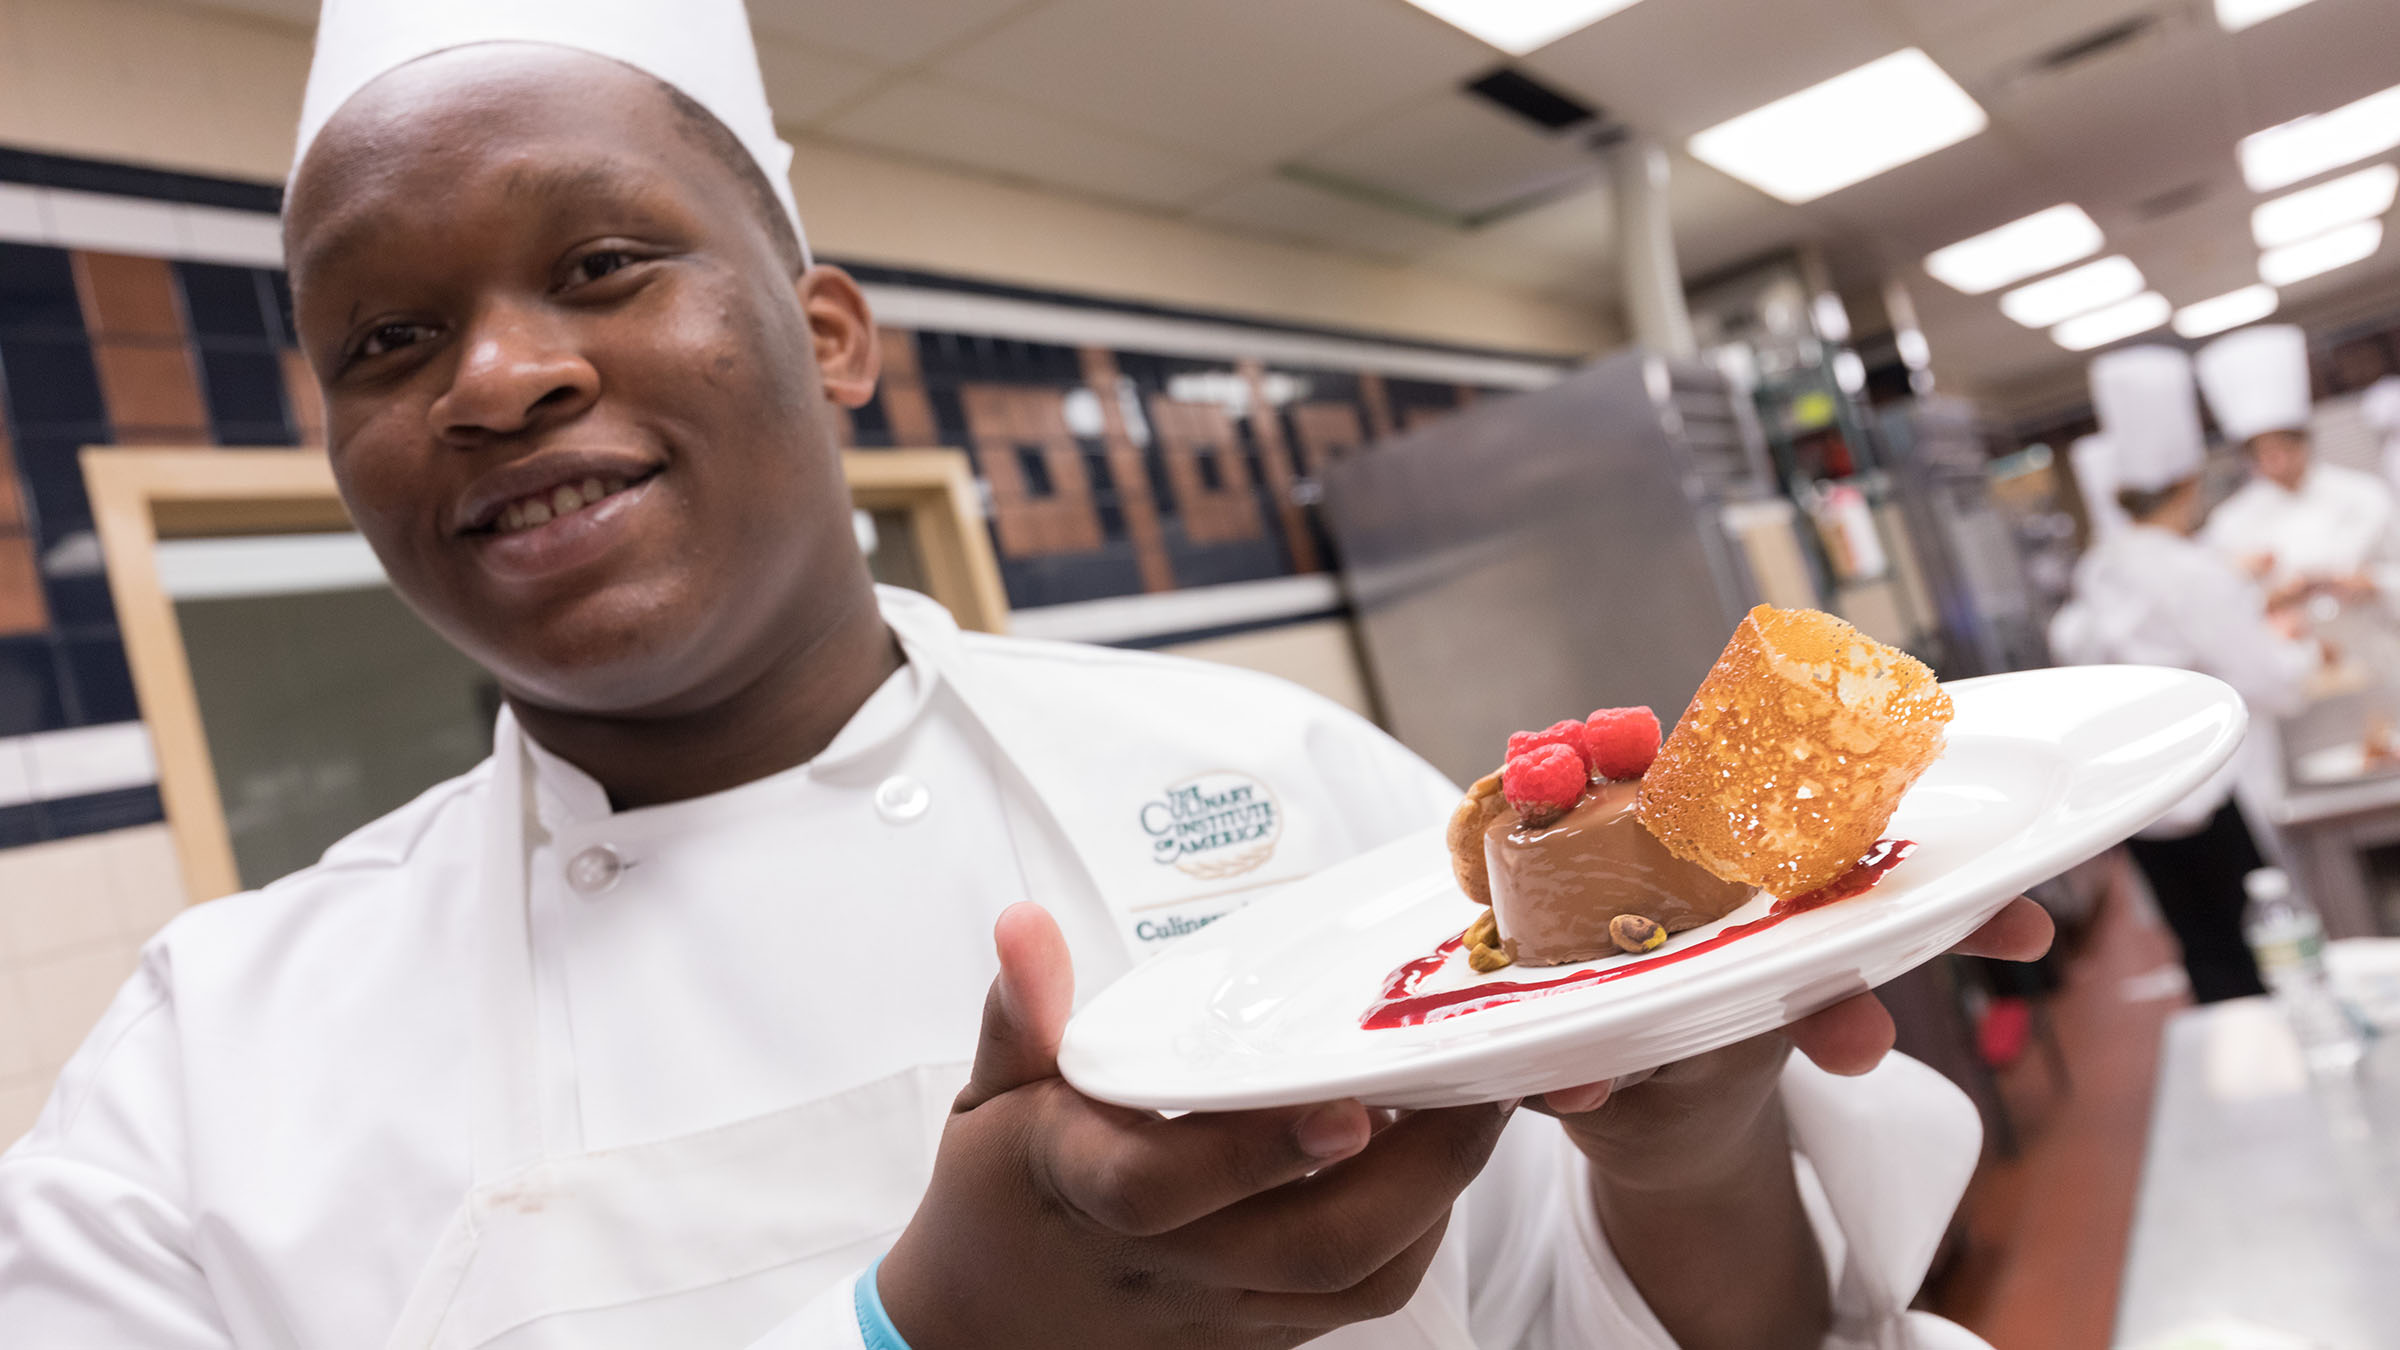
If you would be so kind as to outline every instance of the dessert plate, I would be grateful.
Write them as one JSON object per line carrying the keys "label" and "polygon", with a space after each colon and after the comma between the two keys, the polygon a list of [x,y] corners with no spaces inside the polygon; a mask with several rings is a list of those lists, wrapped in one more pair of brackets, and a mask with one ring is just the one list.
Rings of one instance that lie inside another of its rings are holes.
{"label": "dessert plate", "polygon": [[1947,684],[1955,709],[1944,752],[1910,791],[1884,834],[1917,846],[1871,890],[1693,953],[1724,929],[1765,917],[1771,902],[1762,893],[1720,922],[1677,935],[1656,953],[1566,966],[1473,974],[1455,957],[1425,987],[1540,980],[1586,968],[1656,962],[1636,973],[1424,1024],[1365,1030],[1360,1021],[1394,971],[1457,934],[1478,912],[1453,883],[1440,826],[1426,828],[1270,894],[1171,947],[1096,995],[1069,1023],[1058,1059],[1065,1078],[1086,1095],[1127,1106],[1179,1110],[1247,1109],[1355,1097],[1374,1105],[1423,1108],[1514,1098],[1614,1077],[1696,1055],[1771,1030],[1899,975],[1955,945],[2023,890],[2109,847],[2159,817],[2233,755],[2248,722],[2240,697],[2216,679],[2165,667],[2099,666],[2028,671]]}

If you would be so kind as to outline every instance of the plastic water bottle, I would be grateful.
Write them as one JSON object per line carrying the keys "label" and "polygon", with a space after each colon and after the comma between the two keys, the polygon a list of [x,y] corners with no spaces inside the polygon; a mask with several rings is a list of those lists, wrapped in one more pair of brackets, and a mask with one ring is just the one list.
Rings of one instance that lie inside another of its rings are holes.
{"label": "plastic water bottle", "polygon": [[2360,1061],[2363,1049],[2357,1026],[2333,990],[2323,955],[2325,938],[2320,917],[2280,868],[2260,868],[2245,875],[2244,929],[2262,978],[2289,1019],[2310,1070],[2323,1074],[2345,1073]]}

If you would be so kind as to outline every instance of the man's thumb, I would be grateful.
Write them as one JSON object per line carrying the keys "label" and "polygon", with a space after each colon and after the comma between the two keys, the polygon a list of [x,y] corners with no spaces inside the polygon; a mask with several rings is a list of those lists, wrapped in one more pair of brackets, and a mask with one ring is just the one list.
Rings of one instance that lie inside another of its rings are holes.
{"label": "man's thumb", "polygon": [[1026,902],[1010,906],[998,919],[993,934],[1001,968],[988,993],[972,1075],[955,1108],[967,1111],[1011,1089],[1057,1075],[1056,1055],[1072,1005],[1073,973],[1067,944],[1054,919],[1038,905]]}

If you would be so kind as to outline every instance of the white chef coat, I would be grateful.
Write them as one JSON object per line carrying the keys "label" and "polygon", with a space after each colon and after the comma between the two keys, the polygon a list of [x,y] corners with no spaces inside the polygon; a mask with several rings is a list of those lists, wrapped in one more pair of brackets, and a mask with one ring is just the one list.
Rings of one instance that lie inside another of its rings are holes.
{"label": "white chef coat", "polygon": [[[260,891],[199,906],[169,925],[64,1074],[33,1132],[0,1159],[0,1322],[11,1350],[123,1345],[159,1350],[290,1347],[715,1345],[860,1350],[852,1281],[898,1232],[926,1183],[943,1116],[974,1047],[996,913],[1031,896],[1060,918],[1088,994],[1153,948],[1266,890],[1440,817],[1456,789],[1346,710],[1270,678],[1150,655],[963,634],[923,597],[885,590],[881,601],[909,661],[813,763],[697,800],[613,813],[595,782],[501,726],[502,755],[338,843],[319,864]],[[1845,1081],[1795,1062],[1783,1084],[1804,1190],[1836,1286],[1837,1346],[1979,1346],[1963,1331],[1906,1309],[1976,1159],[1978,1126],[1961,1093],[1898,1056],[1870,1076]],[[1586,1203],[1582,1160],[1552,1121],[1523,1112],[1464,1199],[1418,1297],[1398,1315],[1317,1341],[1336,1350],[1671,1346],[1616,1262]],[[485,867],[522,871],[522,898],[495,906]]]}
{"label": "white chef coat", "polygon": [[2389,590],[2393,563],[2395,510],[2392,492],[2374,475],[2338,465],[2311,462],[2296,491],[2256,474],[2211,512],[2201,537],[2239,566],[2264,553],[2274,560],[2268,583],[2277,587],[2295,580],[2336,578],[2367,571]]}
{"label": "white chef coat", "polygon": [[2234,687],[2252,711],[2251,733],[2236,757],[2142,835],[2170,839],[2195,832],[2223,805],[2238,783],[2262,785],[2271,770],[2272,719],[2297,711],[2305,700],[2305,683],[2321,660],[2315,643],[2287,638],[2268,625],[2263,590],[2226,558],[2199,541],[2153,525],[2135,523],[2104,536],[2076,565],[2072,623],[2053,621],[2051,640],[2061,658],[2076,664],[2124,663],[2171,666],[2211,675]]}

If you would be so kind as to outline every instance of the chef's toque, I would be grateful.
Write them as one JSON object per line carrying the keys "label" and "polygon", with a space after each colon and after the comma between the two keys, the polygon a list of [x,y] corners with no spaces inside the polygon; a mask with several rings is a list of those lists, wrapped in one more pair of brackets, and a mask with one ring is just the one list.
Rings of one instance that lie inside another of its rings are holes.
{"label": "chef's toque", "polygon": [[2255,436],[2274,431],[2306,431],[2310,425],[2311,403],[2306,341],[2302,329],[2291,325],[2262,325],[2235,331],[2205,346],[2196,358],[2199,381],[2211,412],[2227,440],[2239,445]]}
{"label": "chef's toque", "polygon": [[2094,434],[2078,438],[2070,448],[2068,456],[2073,479],[2083,504],[2092,539],[2097,541],[2127,524],[2129,518],[2116,497],[2118,486],[2113,451],[2105,435]]}
{"label": "chef's toque", "polygon": [[2107,353],[2090,363],[2089,378],[2095,410],[2113,462],[2113,487],[2153,493],[2199,474],[2205,461],[2205,444],[2194,389],[2192,359],[2178,348],[2143,344]]}
{"label": "chef's toque", "polygon": [[743,0],[323,0],[293,160],[294,173],[326,122],[360,89],[399,66],[436,52],[487,42],[532,42],[589,52],[641,70],[692,98],[728,128],[756,161],[799,237],[804,261],[808,248],[788,179],[793,150],[776,133]]}

